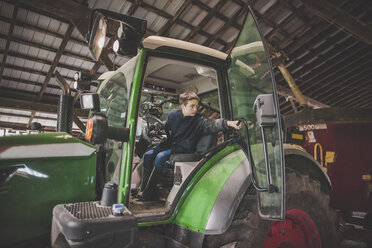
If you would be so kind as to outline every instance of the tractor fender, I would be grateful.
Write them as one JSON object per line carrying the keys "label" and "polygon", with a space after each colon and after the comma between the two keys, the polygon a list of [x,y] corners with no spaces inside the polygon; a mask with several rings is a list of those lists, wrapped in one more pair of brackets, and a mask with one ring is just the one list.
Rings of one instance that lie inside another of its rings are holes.
{"label": "tractor fender", "polygon": [[212,158],[202,167],[209,167],[203,176],[198,180],[182,206],[176,218],[176,224],[190,230],[206,234],[214,234],[223,233],[228,227],[243,196],[251,182],[250,177],[251,170],[247,159],[244,152],[240,149],[225,148],[221,153],[217,154]]}
{"label": "tractor fender", "polygon": [[228,179],[222,189],[216,201],[210,214],[206,225],[205,232],[207,234],[219,234],[223,233],[227,230],[230,225],[232,221],[236,211],[244,195],[251,183],[251,170],[248,159],[244,159],[239,165],[233,172]]}
{"label": "tractor fender", "polygon": [[[249,163],[247,159],[244,159],[230,176],[221,190],[210,214],[206,225],[205,232],[207,234],[219,234],[223,233],[227,230],[233,219],[235,212],[251,182],[250,172],[251,172]],[[312,156],[305,151],[288,144],[284,144],[283,147],[285,158],[286,166],[301,173],[306,174],[315,179],[321,182],[321,188],[328,194],[332,189],[330,179],[321,166]]]}
{"label": "tractor fender", "polygon": [[318,161],[317,161],[308,153],[304,150],[289,144],[284,144],[283,147],[285,158],[286,163],[286,167],[290,168],[302,174],[305,174],[316,180],[320,181],[322,190],[327,193],[331,192],[332,188],[331,182],[328,176],[321,166]]}

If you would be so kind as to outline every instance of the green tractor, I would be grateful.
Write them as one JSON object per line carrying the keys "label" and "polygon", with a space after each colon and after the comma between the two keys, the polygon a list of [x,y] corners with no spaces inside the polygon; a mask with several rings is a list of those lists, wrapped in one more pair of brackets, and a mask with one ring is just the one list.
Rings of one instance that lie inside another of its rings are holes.
{"label": "green tractor", "polygon": [[[203,46],[164,37],[150,36],[141,41],[146,29],[146,21],[102,10],[96,10],[90,26],[89,46],[92,54],[97,60],[103,45],[107,18],[120,22],[119,53],[135,56],[117,70],[104,73],[101,77],[97,93],[83,94],[81,98],[82,106],[91,109],[91,118],[88,122],[86,136],[90,143],[77,139],[66,133],[42,134],[29,137],[10,137],[0,141],[0,207],[1,211],[0,234],[1,245],[9,246],[28,243],[32,239],[50,233],[52,247],[338,247],[337,217],[329,207],[330,180],[318,163],[306,152],[293,146],[283,144],[283,135],[273,72],[267,50],[253,15],[248,13],[236,43],[229,55]],[[146,201],[138,200],[137,193],[141,184],[143,155],[147,150],[165,140],[169,135],[163,124],[171,110],[179,108],[178,95],[186,91],[195,91],[200,97],[200,110],[206,118],[240,119],[244,128],[200,137],[194,154],[172,154],[164,167],[159,185],[160,193],[154,200]]]}

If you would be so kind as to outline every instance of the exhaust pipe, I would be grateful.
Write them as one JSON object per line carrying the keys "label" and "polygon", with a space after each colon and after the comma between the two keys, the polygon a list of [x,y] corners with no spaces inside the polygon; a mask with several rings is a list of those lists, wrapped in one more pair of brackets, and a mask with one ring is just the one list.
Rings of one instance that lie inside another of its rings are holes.
{"label": "exhaust pipe", "polygon": [[74,99],[72,95],[71,97],[71,91],[70,87],[66,81],[56,69],[55,74],[57,81],[63,92],[63,93],[59,98],[58,110],[57,117],[57,132],[66,132],[71,134],[72,133],[73,111]]}

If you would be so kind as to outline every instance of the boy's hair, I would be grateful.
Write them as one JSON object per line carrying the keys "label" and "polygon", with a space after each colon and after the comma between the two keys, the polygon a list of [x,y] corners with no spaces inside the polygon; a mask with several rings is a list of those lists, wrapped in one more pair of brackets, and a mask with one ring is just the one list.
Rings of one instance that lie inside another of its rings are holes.
{"label": "boy's hair", "polygon": [[186,106],[188,102],[188,101],[196,99],[196,100],[200,101],[200,99],[197,95],[197,94],[191,91],[187,91],[187,92],[182,93],[179,98],[180,105],[182,105],[182,104]]}

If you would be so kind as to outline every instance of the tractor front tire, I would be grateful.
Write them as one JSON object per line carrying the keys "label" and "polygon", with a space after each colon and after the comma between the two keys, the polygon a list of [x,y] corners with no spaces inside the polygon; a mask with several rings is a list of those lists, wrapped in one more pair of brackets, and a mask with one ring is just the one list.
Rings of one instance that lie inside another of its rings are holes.
{"label": "tractor front tire", "polygon": [[321,191],[320,182],[312,179],[305,175],[290,169],[286,169],[286,221],[281,222],[264,220],[259,217],[255,191],[252,186],[248,189],[237,210],[230,226],[225,233],[218,235],[210,235],[206,236],[203,243],[203,247],[290,247],[307,247],[311,248],[320,247],[327,248],[338,247],[339,241],[339,235],[337,229],[336,215],[329,206],[329,195]]}

